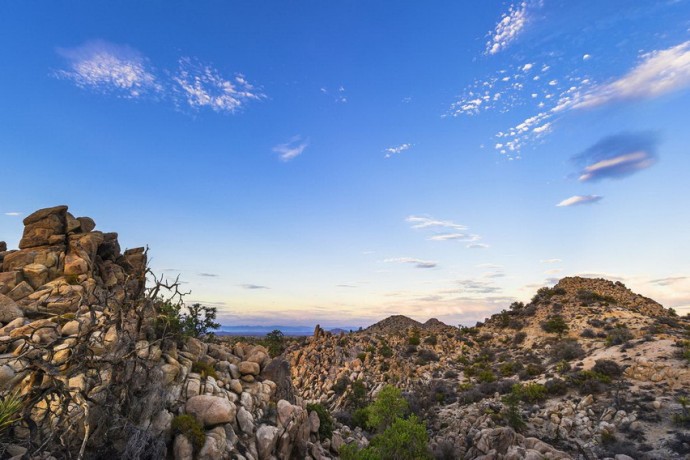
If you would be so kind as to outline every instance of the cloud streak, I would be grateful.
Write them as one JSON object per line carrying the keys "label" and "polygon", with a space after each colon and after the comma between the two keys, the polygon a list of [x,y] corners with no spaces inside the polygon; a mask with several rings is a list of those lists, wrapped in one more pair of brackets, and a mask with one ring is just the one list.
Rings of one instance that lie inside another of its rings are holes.
{"label": "cloud streak", "polygon": [[608,178],[622,178],[648,168],[655,164],[657,157],[656,149],[658,142],[657,138],[654,134],[641,132],[642,133],[623,133],[604,138],[580,154],[575,156],[573,160],[585,165],[579,176],[579,182],[593,182]]}
{"label": "cloud streak", "polygon": [[309,144],[308,139],[304,139],[300,136],[295,136],[286,143],[278,145],[273,148],[273,152],[278,153],[280,161],[286,162],[291,160],[302,154],[306,148]]}
{"label": "cloud streak", "polygon": [[260,290],[269,289],[269,287],[261,285],[253,284],[241,284],[243,285],[239,285],[244,289],[251,290]]}
{"label": "cloud streak", "polygon": [[598,202],[604,198],[602,196],[594,195],[576,195],[569,198],[563,200],[556,205],[558,207],[568,207],[582,205],[593,204]]}
{"label": "cloud streak", "polygon": [[591,108],[618,101],[634,100],[655,98],[690,86],[690,40],[664,50],[657,50],[642,55],[640,62],[625,75],[609,83],[598,86],[585,94],[572,104],[574,109]]}
{"label": "cloud streak", "polygon": [[466,230],[467,226],[460,224],[455,223],[451,221],[444,221],[435,219],[430,217],[422,216],[411,215],[406,218],[406,222],[410,223],[413,229],[442,228],[457,230]]}
{"label": "cloud streak", "polygon": [[394,155],[396,155],[408,150],[413,147],[413,145],[409,143],[405,143],[397,146],[391,147],[384,149],[385,154],[384,158],[390,158]]}
{"label": "cloud streak", "polygon": [[424,268],[422,269],[434,268],[437,266],[437,262],[433,261],[428,261],[415,258],[405,257],[401,257],[397,258],[393,258],[385,259],[384,262],[389,263],[412,264],[417,268]]}

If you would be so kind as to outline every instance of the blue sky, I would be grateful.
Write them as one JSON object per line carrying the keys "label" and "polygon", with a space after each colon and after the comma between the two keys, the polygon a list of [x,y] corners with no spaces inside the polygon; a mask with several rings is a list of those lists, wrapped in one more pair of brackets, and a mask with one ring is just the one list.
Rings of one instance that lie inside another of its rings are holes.
{"label": "blue sky", "polygon": [[690,1],[542,1],[516,2],[234,2],[3,2],[0,6],[1,61],[0,84],[0,151],[3,168],[0,234],[13,247],[19,241],[22,217],[40,207],[67,203],[75,214],[92,216],[103,231],[119,231],[123,247],[150,245],[153,270],[170,277],[179,275],[191,293],[187,299],[217,306],[225,324],[281,324],[366,325],[394,313],[468,324],[530,296],[539,287],[566,275],[606,276],[684,312],[690,310],[690,204],[690,156]]}

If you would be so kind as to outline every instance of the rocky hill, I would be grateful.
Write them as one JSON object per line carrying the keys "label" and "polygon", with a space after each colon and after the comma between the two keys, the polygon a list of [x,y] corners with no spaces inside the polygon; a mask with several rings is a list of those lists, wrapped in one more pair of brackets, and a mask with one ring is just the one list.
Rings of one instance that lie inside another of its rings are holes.
{"label": "rocky hill", "polygon": [[408,318],[393,316],[364,331],[345,335],[320,334],[289,351],[294,387],[307,401],[318,401],[329,407],[342,423],[352,424],[362,385],[366,390],[366,400],[372,400],[385,385],[392,384],[403,389],[413,411],[427,421],[435,458],[468,458],[519,459],[523,458],[634,459],[686,458],[690,451],[690,414],[687,407],[690,388],[690,322],[652,300],[628,290],[621,282],[574,277],[562,279],[554,288],[541,288],[528,304],[518,302],[474,327],[433,330]]}

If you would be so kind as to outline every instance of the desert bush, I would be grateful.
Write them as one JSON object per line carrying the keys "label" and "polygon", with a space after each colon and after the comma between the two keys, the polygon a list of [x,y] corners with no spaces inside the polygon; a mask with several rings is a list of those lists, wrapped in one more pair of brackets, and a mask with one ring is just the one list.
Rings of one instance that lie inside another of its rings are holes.
{"label": "desert bush", "polygon": [[201,378],[211,377],[217,379],[218,377],[215,368],[210,364],[202,362],[196,361],[198,362],[193,362],[192,367],[192,372],[200,374]]}
{"label": "desert bush", "polygon": [[546,399],[547,391],[544,385],[536,383],[529,383],[524,385],[517,383],[512,388],[511,393],[515,395],[520,400],[524,402],[533,403],[539,402]]}
{"label": "desert bush", "polygon": [[586,338],[595,338],[596,336],[595,332],[590,328],[587,328],[583,330],[581,334],[581,337]]}
{"label": "desert bush", "polygon": [[545,332],[558,334],[560,336],[564,333],[568,331],[569,328],[565,320],[562,316],[558,315],[551,316],[545,321],[541,323],[541,327]]}
{"label": "desert bush", "polygon": [[546,390],[548,394],[553,395],[564,395],[567,393],[568,389],[566,382],[562,379],[554,378],[555,379],[550,379],[546,381],[544,385]]}
{"label": "desert bush", "polygon": [[417,365],[423,365],[427,364],[432,361],[436,362],[440,360],[437,354],[431,350],[424,349],[419,351],[417,361]]}
{"label": "desert bush", "polygon": [[496,379],[496,377],[492,370],[486,369],[483,370],[479,371],[476,377],[479,382],[486,383],[494,382]]}
{"label": "desert bush", "polygon": [[562,340],[554,344],[551,349],[551,356],[552,362],[565,361],[569,361],[581,358],[586,354],[583,349],[576,339],[568,339],[566,340]]}
{"label": "desert bush", "polygon": [[516,431],[521,431],[527,426],[522,416],[519,405],[520,399],[518,395],[511,392],[503,397],[504,408],[502,415],[507,424]]}
{"label": "desert bush", "polygon": [[411,334],[408,338],[408,344],[416,346],[420,345],[421,342],[420,337],[420,333],[418,329],[414,329]]}
{"label": "desert bush", "polygon": [[172,423],[172,429],[173,435],[182,434],[191,442],[195,452],[198,452],[203,446],[205,442],[205,433],[202,425],[190,414],[182,414],[184,415],[179,415],[173,418]]}
{"label": "desert bush", "polygon": [[343,460],[426,460],[432,458],[428,445],[428,437],[425,424],[413,415],[408,419],[396,418],[388,429],[372,438],[370,445],[360,450],[353,444],[343,446],[339,456]]}
{"label": "desert bush", "polygon": [[527,334],[526,333],[521,331],[521,332],[516,333],[513,338],[513,344],[518,345],[522,343],[523,343],[527,336]]}
{"label": "desert bush", "polygon": [[361,380],[357,380],[352,382],[350,386],[350,391],[347,398],[349,405],[355,408],[359,408],[363,407],[366,403],[366,399],[367,393],[366,388],[364,384]]}
{"label": "desert bush", "polygon": [[214,330],[219,328],[220,324],[215,322],[217,311],[216,307],[209,307],[196,303],[186,307],[182,302],[160,301],[156,305],[158,312],[155,327],[159,337],[171,337],[179,341],[186,337],[193,337],[198,338],[208,336]]}
{"label": "desert bush", "polygon": [[501,364],[499,368],[500,375],[507,377],[515,374],[521,370],[524,366],[520,362],[516,361],[508,361]]}
{"label": "desert bush", "polygon": [[536,363],[530,363],[518,373],[519,378],[522,380],[538,376],[545,372],[546,368],[542,364]]}
{"label": "desert bush", "polygon": [[595,364],[592,368],[592,371],[599,374],[607,376],[611,378],[616,378],[620,377],[623,373],[623,369],[615,361],[604,359],[596,360]]}
{"label": "desert bush", "polygon": [[378,353],[385,358],[389,358],[393,355],[393,351],[387,343],[383,343],[379,348]]}
{"label": "desert bush", "polygon": [[427,344],[435,346],[438,342],[437,336],[434,334],[432,334],[424,339],[424,343]]}
{"label": "desert bush", "polygon": [[610,377],[590,370],[579,371],[568,376],[569,383],[579,391],[581,395],[599,393],[605,390],[607,386],[611,381]]}
{"label": "desert bush", "polygon": [[633,338],[632,333],[624,326],[617,326],[609,331],[606,338],[606,342],[607,346],[621,345],[626,343]]}
{"label": "desert bush", "polygon": [[347,376],[343,376],[339,378],[338,378],[332,389],[334,390],[337,395],[342,395],[347,389],[350,384],[350,380]]}
{"label": "desert bush", "polygon": [[454,379],[458,377],[459,373],[452,369],[451,369],[444,371],[444,378],[450,379]]}
{"label": "desert bush", "polygon": [[357,354],[357,359],[358,359],[363,362],[364,361],[365,361],[367,354],[365,352],[361,352]]}
{"label": "desert bush", "polygon": [[590,306],[595,303],[616,304],[616,299],[612,297],[603,295],[593,291],[583,289],[577,292],[577,298],[580,302],[582,306]]}
{"label": "desert bush", "polygon": [[458,395],[458,401],[464,404],[469,404],[480,401],[484,398],[484,393],[480,392],[478,388],[474,387],[460,392]]}
{"label": "desert bush", "polygon": [[317,413],[320,423],[318,432],[320,440],[331,439],[333,432],[333,420],[330,414],[326,408],[320,404],[308,404],[307,407],[308,413],[313,411]]}

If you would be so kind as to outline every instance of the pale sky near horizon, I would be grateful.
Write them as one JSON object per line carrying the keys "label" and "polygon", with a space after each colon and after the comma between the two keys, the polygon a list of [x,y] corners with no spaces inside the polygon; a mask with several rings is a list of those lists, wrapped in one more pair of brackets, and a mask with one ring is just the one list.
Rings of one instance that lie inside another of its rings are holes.
{"label": "pale sky near horizon", "polygon": [[16,248],[25,215],[39,208],[66,203],[75,215],[89,215],[102,231],[118,231],[123,247],[149,246],[153,271],[184,280],[191,300],[218,306],[223,324],[367,325],[395,313],[421,320],[436,317],[450,324],[472,324],[518,300],[528,301],[537,288],[569,275],[604,276],[682,312],[690,312],[690,151],[690,1],[486,1],[392,2],[340,1],[188,2],[80,1],[65,3],[38,1],[0,3],[0,115],[3,194],[0,200],[0,239]]}

